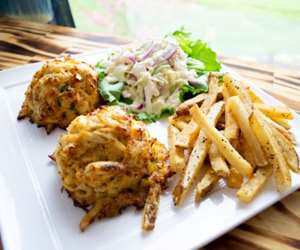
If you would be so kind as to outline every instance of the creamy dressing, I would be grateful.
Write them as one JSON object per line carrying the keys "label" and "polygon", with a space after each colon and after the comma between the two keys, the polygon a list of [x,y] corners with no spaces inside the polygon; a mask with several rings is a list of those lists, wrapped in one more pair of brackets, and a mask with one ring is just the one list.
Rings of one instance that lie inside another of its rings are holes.
{"label": "creamy dressing", "polygon": [[180,86],[189,84],[188,81],[197,77],[196,71],[187,69],[187,56],[172,38],[166,38],[162,40],[147,42],[139,46],[127,48],[123,48],[116,51],[109,56],[104,63],[106,68],[106,75],[104,79],[111,84],[123,82],[122,97],[132,99],[132,104],[128,104],[129,108],[135,112],[145,112],[149,114],[160,114],[164,108],[174,108],[180,104],[179,94]]}

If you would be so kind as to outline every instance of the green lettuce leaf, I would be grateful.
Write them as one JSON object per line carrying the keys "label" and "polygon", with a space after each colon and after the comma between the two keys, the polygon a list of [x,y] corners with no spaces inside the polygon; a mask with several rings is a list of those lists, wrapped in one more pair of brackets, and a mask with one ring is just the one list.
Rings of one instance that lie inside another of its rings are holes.
{"label": "green lettuce leaf", "polygon": [[117,104],[121,97],[123,86],[124,88],[124,84],[123,82],[111,83],[108,82],[104,79],[99,79],[98,87],[99,89],[100,94],[104,100],[110,104]]}
{"label": "green lettuce leaf", "polygon": [[138,120],[142,121],[146,123],[151,123],[156,121],[160,119],[160,115],[158,114],[149,114],[145,112],[141,112],[139,113],[134,113],[134,117]]}
{"label": "green lettuce leaf", "polygon": [[160,114],[149,114],[145,112],[135,112],[131,110],[132,111],[128,111],[133,114],[136,119],[142,121],[146,123],[151,123],[161,119],[162,117],[166,117],[171,115],[175,113],[175,108],[173,107],[166,107],[162,109]]}
{"label": "green lettuce leaf", "polygon": [[162,117],[169,116],[175,113],[175,108],[173,107],[165,107],[161,110],[161,114],[160,116]]}
{"label": "green lettuce leaf", "polygon": [[208,91],[208,87],[207,85],[199,84],[197,85],[183,85],[180,89],[179,97],[181,102],[185,102],[184,101],[194,97],[199,94],[202,93],[206,93]]}
{"label": "green lettuce leaf", "polygon": [[105,75],[105,66],[100,62],[98,62],[95,66],[96,71],[98,75],[98,79],[100,80],[104,79]]}
{"label": "green lettuce leaf", "polygon": [[200,61],[193,58],[189,57],[187,61],[187,66],[189,70],[195,70],[198,76],[200,76],[204,74],[205,73],[206,73],[205,69],[204,68],[204,64]]}
{"label": "green lettuce leaf", "polygon": [[123,103],[129,105],[133,103],[133,99],[129,98],[127,98],[121,95],[120,99],[119,100],[120,103]]}
{"label": "green lettuce leaf", "polygon": [[105,66],[100,62],[98,62],[95,66],[98,76],[98,90],[100,94],[106,103],[111,104],[117,104],[121,102],[128,104],[132,103],[132,100],[129,98],[124,98],[122,95],[122,91],[124,86],[124,82],[110,83],[105,80],[106,73],[105,70]]}
{"label": "green lettuce leaf", "polygon": [[208,47],[206,43],[199,40],[192,40],[191,33],[187,32],[183,29],[175,31],[172,35],[176,40],[183,51],[187,54],[189,58],[190,58],[195,60],[189,60],[188,68],[195,69],[198,75],[199,76],[207,72],[214,71],[220,71],[221,65],[217,59],[216,53],[212,49]]}
{"label": "green lettuce leaf", "polygon": [[172,35],[177,41],[182,50],[188,55],[190,55],[192,52],[192,48],[193,42],[190,37],[191,33],[185,31],[184,28],[180,28],[182,29],[176,31],[172,33]]}

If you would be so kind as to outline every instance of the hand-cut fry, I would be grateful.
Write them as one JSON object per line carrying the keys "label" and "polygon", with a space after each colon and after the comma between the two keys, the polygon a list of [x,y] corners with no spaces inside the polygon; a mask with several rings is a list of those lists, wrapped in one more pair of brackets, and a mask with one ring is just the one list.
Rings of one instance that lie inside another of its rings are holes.
{"label": "hand-cut fry", "polygon": [[292,112],[287,108],[283,106],[273,107],[269,106],[265,104],[255,104],[256,109],[257,108],[267,116],[271,118],[271,119],[274,118],[286,119],[290,120],[294,117]]}
{"label": "hand-cut fry", "polygon": [[209,150],[209,157],[211,166],[216,175],[220,176],[225,177],[229,175],[229,169],[227,164],[223,157],[220,154],[215,144],[212,143]]}
{"label": "hand-cut fry", "polygon": [[239,134],[239,129],[237,124],[234,118],[233,117],[229,107],[228,102],[227,102],[230,97],[230,95],[228,90],[225,85],[224,87],[223,85],[223,97],[225,101],[225,125],[224,134],[227,139],[231,142],[233,140],[237,139]]}
{"label": "hand-cut fry", "polygon": [[223,84],[226,89],[227,89],[229,96],[237,96],[238,94],[238,86],[235,86],[234,82],[231,76],[227,73],[225,74],[224,74],[223,78],[224,82]]}
{"label": "hand-cut fry", "polygon": [[253,103],[263,103],[263,102],[262,98],[257,95],[253,90],[248,87],[246,87],[247,89],[248,94],[250,98]]}
{"label": "hand-cut fry", "polygon": [[226,179],[226,183],[229,188],[233,188],[236,189],[240,188],[243,182],[243,176],[233,167],[231,167],[230,170],[230,172]]}
{"label": "hand-cut fry", "polygon": [[251,166],[255,166],[255,156],[253,155],[253,151],[251,149],[251,145],[248,144],[245,139],[244,136],[240,136],[238,152],[239,151],[241,154],[251,165]]}
{"label": "hand-cut fry", "polygon": [[150,188],[145,204],[143,215],[143,219],[142,228],[147,231],[151,230],[154,228],[157,215],[157,213],[159,206],[160,197],[161,189],[161,185],[157,183],[153,183],[150,187]]}
{"label": "hand-cut fry", "polygon": [[188,120],[186,116],[176,116],[172,115],[174,116],[169,117],[169,124],[173,125],[174,126],[181,131],[186,125],[187,127],[187,125],[190,120],[189,118]]}
{"label": "hand-cut fry", "polygon": [[181,204],[195,182],[203,174],[195,189],[195,202],[199,202],[216,184],[222,178],[230,188],[239,189],[236,193],[238,199],[242,202],[247,203],[251,202],[263,187],[269,177],[273,174],[278,191],[283,191],[291,186],[291,172],[300,173],[299,157],[295,149],[296,141],[290,130],[289,120],[293,118],[293,112],[283,106],[277,107],[271,107],[247,85],[233,78],[228,74],[223,75],[222,85],[218,85],[218,75],[211,73],[209,77],[209,92],[196,97],[180,105],[171,123],[173,126],[169,128],[172,138],[169,138],[170,150],[170,160],[171,166],[179,165],[185,169],[181,172],[180,179],[173,192],[173,200],[175,205]]}
{"label": "hand-cut fry", "polygon": [[241,130],[242,134],[243,134],[247,144],[249,145],[249,148],[252,152],[257,166],[266,166],[268,162],[261,147],[261,146],[249,124],[248,115],[245,106],[237,95],[228,99],[228,103],[230,110],[232,113]]}
{"label": "hand-cut fry", "polygon": [[293,134],[291,133],[286,129],[278,124],[268,117],[265,117],[265,119],[270,125],[271,126],[276,129],[288,139],[292,144],[296,145],[296,141]]}
{"label": "hand-cut fry", "polygon": [[213,170],[209,169],[208,169],[201,180],[197,185],[196,187],[195,198],[195,202],[200,202],[201,199],[209,192],[210,192],[218,181],[220,177],[215,174]]}
{"label": "hand-cut fry", "polygon": [[229,104],[230,103],[226,102],[225,107],[225,125],[224,134],[226,138],[230,141],[237,139],[239,134],[239,128],[236,121],[233,117],[232,113],[230,109]]}
{"label": "hand-cut fry", "polygon": [[249,116],[250,116],[251,113],[253,108],[253,104],[251,98],[248,93],[247,89],[244,85],[244,84],[239,82],[239,87],[238,91],[239,93],[238,95],[240,99],[244,105],[245,108]]}
{"label": "hand-cut fry", "polygon": [[175,145],[180,147],[187,148],[191,146],[195,140],[199,132],[199,127],[195,121],[191,120],[182,130],[178,135],[177,134]]}
{"label": "hand-cut fry", "polygon": [[224,101],[227,102],[227,101],[231,96],[226,86],[224,84],[223,87],[222,92]]}
{"label": "hand-cut fry", "polygon": [[187,123],[185,121],[181,120],[174,120],[172,123],[172,125],[176,126],[175,127],[181,131],[182,130],[187,126]]}
{"label": "hand-cut fry", "polygon": [[288,165],[292,171],[296,173],[300,173],[299,158],[297,153],[292,143],[283,135],[277,130],[275,128],[271,127],[272,132],[274,137],[277,141],[280,146],[284,157]]}
{"label": "hand-cut fry", "polygon": [[[186,127],[184,127],[177,137],[175,145],[178,146],[182,147],[187,148],[193,145],[195,140],[196,139],[199,132],[199,128],[197,123],[193,120],[191,120]],[[216,75],[210,74],[209,77],[209,83],[208,81],[209,89],[208,94],[201,106],[201,110],[206,114],[210,108],[216,101],[218,93],[219,88],[218,85],[218,79]]]}
{"label": "hand-cut fry", "polygon": [[250,124],[257,137],[265,151],[268,157],[269,162],[274,168],[274,173],[276,184],[278,191],[283,191],[291,186],[291,176],[289,171],[289,167],[288,167],[282,152],[281,148],[273,134],[269,124],[268,124],[264,118],[264,115],[255,109],[250,118]]}
{"label": "hand-cut fry", "polygon": [[168,128],[168,142],[170,150],[169,151],[169,157],[170,165],[171,169],[175,172],[182,172],[185,166],[184,149],[182,148],[177,147],[175,144],[175,139],[179,132],[179,130],[175,127],[173,125],[169,125]]}
{"label": "hand-cut fry", "polygon": [[[182,178],[180,179],[173,192],[173,198],[175,205],[179,205],[184,199],[187,193],[192,185],[199,174],[209,149],[210,143],[205,134],[201,131],[200,131],[190,156]],[[224,102],[218,102],[212,106],[208,114],[208,120],[211,125],[214,126],[224,110]]]}
{"label": "hand-cut fry", "polygon": [[232,96],[239,96],[241,100],[245,105],[248,115],[250,115],[252,110],[252,106],[253,106],[251,98],[248,93],[247,89],[244,85],[244,84],[237,81],[233,80],[229,74],[225,74],[224,77],[224,85],[228,90],[229,94]]}
{"label": "hand-cut fry", "polygon": [[189,115],[189,109],[195,104],[200,104],[207,98],[208,94],[204,93],[198,95],[193,98],[189,99],[186,101],[180,104],[176,109],[176,115],[180,116],[183,115]]}
{"label": "hand-cut fry", "polygon": [[242,202],[248,203],[251,202],[261,189],[266,182],[268,178],[272,173],[272,167],[268,166],[264,168],[259,168],[257,169],[252,177],[242,184],[241,188],[238,190],[236,194],[239,200]]}
{"label": "hand-cut fry", "polygon": [[207,114],[210,109],[215,102],[216,102],[218,93],[219,91],[218,81],[218,77],[216,75],[212,74],[210,74],[209,77],[209,84],[208,82],[209,87],[208,96],[205,100],[200,107],[203,113]]}
{"label": "hand-cut fry", "polygon": [[289,123],[289,120],[285,119],[277,118],[278,117],[273,117],[272,120],[276,122],[278,124],[286,129],[290,129],[291,127]]}
{"label": "hand-cut fry", "polygon": [[191,110],[192,115],[195,120],[203,130],[204,131],[206,136],[214,143],[215,143],[219,151],[229,163],[239,171],[242,175],[247,176],[249,177],[252,173],[252,168],[249,162],[246,161],[234,148],[222,133],[220,132],[214,127],[210,125],[207,119],[201,110],[195,104]]}

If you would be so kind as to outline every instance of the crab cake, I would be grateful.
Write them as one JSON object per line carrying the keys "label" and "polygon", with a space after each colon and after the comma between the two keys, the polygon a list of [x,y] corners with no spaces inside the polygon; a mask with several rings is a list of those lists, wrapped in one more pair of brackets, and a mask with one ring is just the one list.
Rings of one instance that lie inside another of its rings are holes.
{"label": "crab cake", "polygon": [[80,116],[73,120],[67,129],[67,133],[60,138],[58,147],[52,157],[56,162],[59,174],[62,179],[64,189],[68,192],[74,203],[88,211],[80,223],[81,230],[83,230],[96,218],[110,217],[119,214],[122,209],[131,205],[141,208],[145,206],[143,228],[149,230],[153,228],[159,203],[159,196],[161,191],[165,186],[167,178],[170,174],[168,159],[168,152],[165,146],[150,136],[143,123],[134,119],[118,106],[104,106],[85,116]]}
{"label": "crab cake", "polygon": [[88,113],[98,107],[100,99],[97,89],[97,73],[91,66],[83,62],[65,56],[65,58],[52,60],[45,63],[40,70],[36,72],[26,92],[26,97],[18,116],[18,119],[29,118],[31,122],[35,123],[39,126],[44,126],[46,130],[49,134],[55,127],[66,128],[73,119],[79,115]]}

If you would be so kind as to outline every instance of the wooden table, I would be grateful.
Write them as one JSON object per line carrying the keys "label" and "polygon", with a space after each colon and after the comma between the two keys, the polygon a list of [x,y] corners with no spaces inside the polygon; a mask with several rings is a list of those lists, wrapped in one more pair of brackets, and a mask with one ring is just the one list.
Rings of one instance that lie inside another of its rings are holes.
{"label": "wooden table", "polygon": [[[96,34],[80,32],[75,29],[15,20],[6,18],[0,18],[0,69],[4,69],[24,64],[46,60],[64,54],[74,54],[96,50],[100,48],[114,46],[128,43],[129,41],[123,38],[103,36]],[[209,250],[221,250],[226,249],[235,250],[248,250],[252,249],[267,250],[287,250],[300,249],[300,191],[298,191],[279,202],[230,232],[203,248]],[[256,83],[263,89],[289,106],[300,113],[300,73],[290,71],[259,64],[225,56],[221,56],[220,59],[224,64],[231,67],[242,75]]]}

